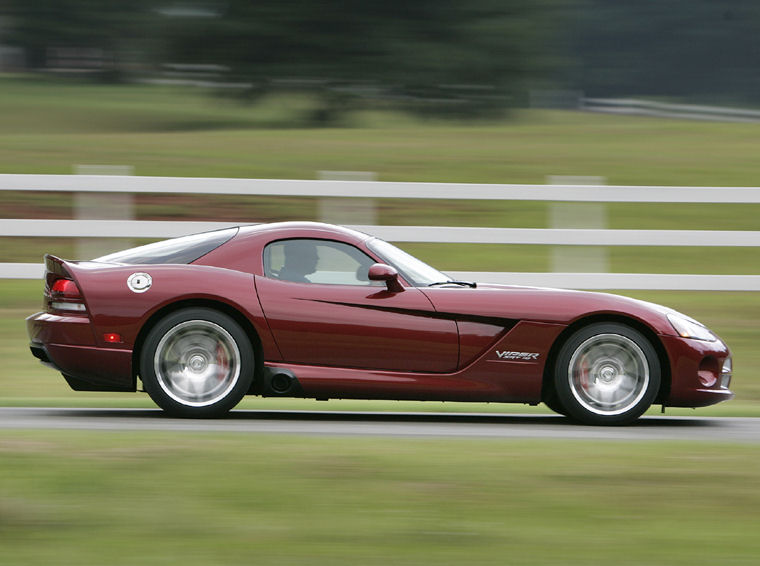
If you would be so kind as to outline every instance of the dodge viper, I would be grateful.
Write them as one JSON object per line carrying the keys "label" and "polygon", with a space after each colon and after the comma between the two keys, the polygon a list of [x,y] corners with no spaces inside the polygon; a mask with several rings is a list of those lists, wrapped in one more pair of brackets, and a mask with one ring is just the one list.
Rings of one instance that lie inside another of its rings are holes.
{"label": "dodge viper", "polygon": [[44,310],[26,319],[33,356],[62,373],[70,386],[77,391],[136,391],[139,384],[162,409],[175,416],[206,417],[224,415],[246,395],[329,398],[545,403],[553,410],[585,424],[625,424],[634,421],[651,406],[700,407],[731,399],[732,358],[726,344],[701,323],[672,309],[617,295],[556,289],[486,284],[454,280],[387,242],[354,230],[322,223],[292,222],[237,227],[161,241],[87,261],[68,261],[45,255]]}

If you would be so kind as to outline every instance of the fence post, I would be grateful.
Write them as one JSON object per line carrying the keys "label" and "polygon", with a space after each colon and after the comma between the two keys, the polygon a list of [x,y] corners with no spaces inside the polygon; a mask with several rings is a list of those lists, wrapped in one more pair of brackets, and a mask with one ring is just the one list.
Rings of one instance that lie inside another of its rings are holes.
{"label": "fence post", "polygon": [[[603,229],[607,228],[607,210],[606,203],[589,202],[585,203],[569,202],[554,202],[549,205],[549,228]],[[606,247],[600,246],[553,246],[551,257],[551,271],[561,273],[577,272],[598,273],[605,273],[609,271],[608,251]],[[606,178],[598,176],[547,176],[547,184],[568,185],[606,185]]]}
{"label": "fence post", "polygon": [[[324,197],[319,200],[319,210],[318,215],[320,221],[335,224],[373,225],[377,224],[377,214],[375,200],[371,198],[354,198]],[[318,180],[351,181],[377,181],[377,174],[373,172],[351,171],[318,171]]]}
{"label": "fence post", "polygon": [[[79,192],[74,194],[74,218],[78,220],[133,220],[135,215],[134,206],[134,195],[130,193],[111,193]],[[83,260],[92,259],[122,249],[132,247],[132,241],[123,239],[113,239],[77,238],[75,253],[77,259]],[[75,165],[73,174],[80,175],[133,175],[133,167],[124,165]]]}

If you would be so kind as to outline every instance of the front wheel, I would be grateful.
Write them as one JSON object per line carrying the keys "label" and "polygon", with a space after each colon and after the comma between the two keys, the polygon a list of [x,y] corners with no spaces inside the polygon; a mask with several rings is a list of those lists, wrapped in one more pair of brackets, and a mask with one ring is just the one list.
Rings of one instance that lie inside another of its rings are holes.
{"label": "front wheel", "polygon": [[555,389],[558,400],[569,416],[587,424],[626,424],[635,420],[649,408],[658,393],[661,380],[661,368],[656,352],[648,339],[635,329],[619,323],[596,323],[580,329],[568,339],[559,352],[555,369]]}
{"label": "front wheel", "polygon": [[159,321],[148,333],[140,357],[140,370],[144,387],[156,404],[172,415],[186,417],[211,417],[218,416],[228,411],[240,401],[250,388],[254,373],[254,353],[249,338],[237,322],[225,314],[209,308],[190,308],[174,312]]}

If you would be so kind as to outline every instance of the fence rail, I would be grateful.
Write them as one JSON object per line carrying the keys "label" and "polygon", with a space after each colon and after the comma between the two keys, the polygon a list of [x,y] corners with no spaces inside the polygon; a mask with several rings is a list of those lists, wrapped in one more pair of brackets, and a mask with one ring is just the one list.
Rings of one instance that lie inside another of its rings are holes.
{"label": "fence rail", "polygon": [[[272,195],[289,196],[434,199],[472,199],[583,202],[720,203],[760,203],[760,187],[661,187],[574,185],[509,185],[356,181],[328,181],[150,177],[82,175],[0,175],[0,191],[63,191],[68,192]],[[391,241],[403,242],[475,243],[598,246],[713,246],[741,247],[760,246],[760,231],[668,230],[535,229],[416,226],[361,226],[353,227]],[[452,272],[451,276],[488,282],[590,289],[663,289],[760,291],[760,275],[722,275],[586,273]],[[234,225],[230,223],[178,221],[3,219],[0,223],[0,237],[83,237],[165,238]],[[0,263],[0,278],[34,279],[42,276],[43,265],[27,263]]]}
{"label": "fence rail", "polygon": [[699,187],[651,186],[488,184],[383,182],[375,181],[296,180],[163,177],[102,175],[27,175],[1,174],[0,179],[0,190],[126,193],[272,195],[287,196],[484,200],[600,202],[701,203],[760,203],[760,187]]}
{"label": "fence rail", "polygon": [[[723,275],[600,273],[495,272],[447,271],[453,279],[512,285],[539,286],[574,289],[667,290],[706,291],[760,291],[760,275]],[[44,272],[44,264],[22,263],[0,263],[0,279],[41,279]]]}
{"label": "fence rail", "polygon": [[[396,242],[463,243],[598,246],[650,246],[751,247],[760,246],[760,231],[668,230],[629,230],[556,228],[534,229],[430,226],[348,225],[348,227]],[[86,237],[167,238],[236,226],[241,223],[183,221],[90,220],[5,219],[0,226],[0,237]]]}

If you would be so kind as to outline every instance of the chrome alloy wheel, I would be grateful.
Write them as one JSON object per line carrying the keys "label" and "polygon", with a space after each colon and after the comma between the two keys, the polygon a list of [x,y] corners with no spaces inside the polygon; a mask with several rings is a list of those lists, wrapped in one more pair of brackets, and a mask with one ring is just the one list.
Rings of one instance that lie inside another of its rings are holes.
{"label": "chrome alloy wheel", "polygon": [[592,336],[578,346],[570,359],[567,376],[571,392],[577,402],[590,412],[600,415],[610,416],[622,414],[636,406],[647,392],[650,380],[649,365],[645,354],[639,345],[629,338],[621,335],[604,333]]}
{"label": "chrome alloy wheel", "polygon": [[161,389],[171,398],[185,406],[200,407],[211,405],[225,398],[235,386],[239,379],[241,370],[241,355],[237,344],[228,331],[215,323],[205,320],[188,320],[173,327],[162,337],[156,348],[153,363],[156,378]]}

